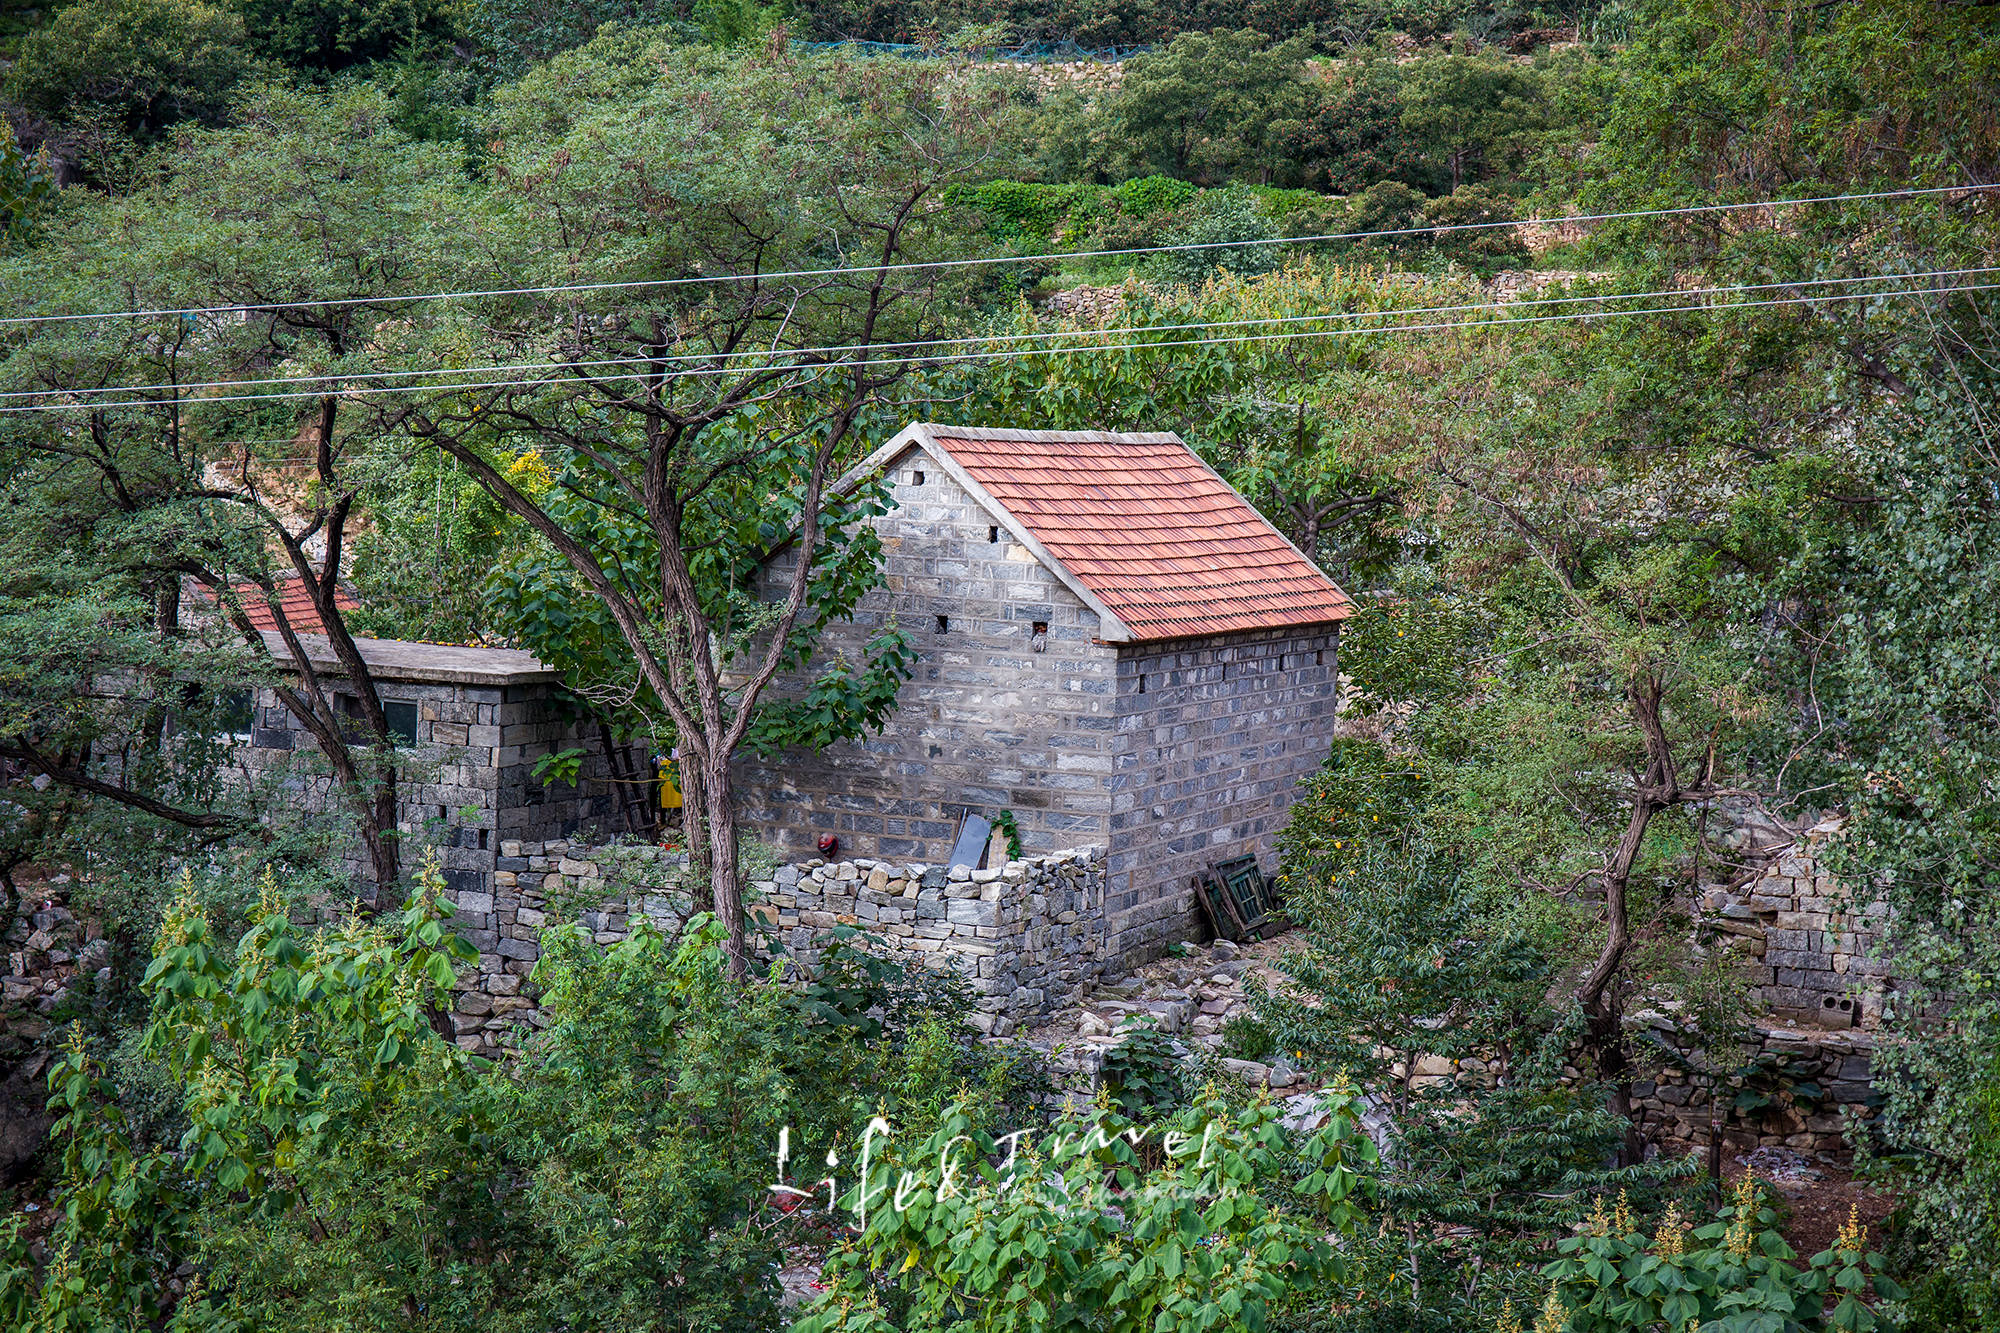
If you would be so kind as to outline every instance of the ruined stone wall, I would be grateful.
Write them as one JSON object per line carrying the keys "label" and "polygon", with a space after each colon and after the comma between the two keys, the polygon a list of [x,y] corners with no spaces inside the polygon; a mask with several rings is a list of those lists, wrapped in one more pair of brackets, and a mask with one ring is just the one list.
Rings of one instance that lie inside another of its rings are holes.
{"label": "ruined stone wall", "polygon": [[[975,1025],[995,1035],[1008,1035],[1019,1020],[1071,1001],[1104,975],[1104,849],[1088,846],[981,870],[863,859],[786,865],[752,884],[751,913],[760,933],[810,965],[817,936],[837,925],[853,925],[877,937],[876,950],[909,966],[953,967],[965,976],[976,999]],[[477,964],[461,972],[452,1007],[458,1044],[488,1055],[515,1045],[540,1020],[527,979],[540,955],[539,934],[551,921],[580,920],[600,945],[625,939],[635,918],[645,917],[666,933],[680,929],[692,907],[679,882],[686,855],[656,848],[509,842],[503,844],[493,892],[458,891],[456,927],[481,953]]]}
{"label": "ruined stone wall", "polygon": [[[1820,1157],[1843,1158],[1852,1152],[1844,1132],[1849,1116],[1864,1120],[1875,1114],[1870,1095],[1875,1035],[1864,1031],[1828,1031],[1760,1022],[1743,1054],[1745,1066],[1757,1067],[1757,1074],[1724,1079],[1722,1138],[1728,1158],[1772,1146]],[[1647,1138],[1669,1156],[1708,1146],[1716,1078],[1707,1057],[1695,1049],[1693,1041],[1665,1018],[1654,1018],[1650,1023],[1661,1043],[1681,1053],[1691,1067],[1670,1064],[1633,1087],[1634,1118]],[[1748,1090],[1764,1103],[1741,1111],[1734,1108],[1739,1093]]]}
{"label": "ruined stone wall", "polygon": [[[891,478],[895,508],[876,522],[882,541],[885,586],[865,596],[852,622],[831,625],[821,639],[818,662],[842,653],[854,661],[891,619],[912,636],[918,655],[914,677],[901,690],[898,708],[881,734],[814,753],[794,750],[767,761],[745,757],[735,782],[743,819],[787,856],[812,857],[823,833],[839,837],[842,855],[942,863],[949,855],[961,812],[1013,810],[1026,851],[1036,854],[1107,840],[1114,731],[1114,649],[1096,643],[1099,618],[1043,566],[921,447],[897,462]],[[790,585],[793,558],[781,555],[766,569],[765,595],[776,598]],[[1032,643],[1037,622],[1048,626],[1041,652]]]}
{"label": "ruined stone wall", "polygon": [[1842,821],[1832,818],[1794,835],[1783,829],[1763,836],[1769,847],[1748,846],[1745,850],[1768,861],[1761,874],[1739,889],[1710,888],[1703,893],[1697,922],[1717,940],[1730,939],[1751,964],[1752,1000],[1782,1019],[1824,1025],[1874,1028],[1880,1019],[1889,966],[1877,954],[1888,905],[1833,878],[1820,864],[1829,842],[1840,834]]}
{"label": "ruined stone wall", "polygon": [[1329,751],[1338,700],[1337,625],[1309,631],[1265,631],[1205,639],[1121,646],[1117,666],[1118,747],[1111,783],[1113,805],[1107,865],[1110,948],[1131,963],[1158,956],[1173,940],[1193,938],[1200,928],[1193,881],[1210,865],[1245,853],[1257,854],[1266,872],[1275,870],[1273,845],[1302,779],[1319,770]]}

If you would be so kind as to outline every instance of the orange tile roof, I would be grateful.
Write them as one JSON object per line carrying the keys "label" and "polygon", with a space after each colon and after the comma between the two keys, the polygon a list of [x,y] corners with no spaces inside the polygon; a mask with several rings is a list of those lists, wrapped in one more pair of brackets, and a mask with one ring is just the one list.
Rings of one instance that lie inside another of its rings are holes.
{"label": "orange tile roof", "polygon": [[[279,601],[287,622],[297,634],[325,635],[326,631],[310,592],[295,576],[278,582]],[[277,619],[262,590],[253,583],[243,582],[231,586],[230,590],[254,628],[260,631],[277,631]],[[336,586],[335,605],[344,612],[358,609],[360,604],[357,598],[345,588]],[[193,589],[197,600],[212,605],[214,598],[198,585]]]}
{"label": "orange tile roof", "polygon": [[1124,623],[1135,640],[1158,640],[1335,622],[1353,614],[1349,597],[1174,435],[1121,435],[1098,432],[1007,431],[934,426],[927,434],[1039,541],[1060,564]]}

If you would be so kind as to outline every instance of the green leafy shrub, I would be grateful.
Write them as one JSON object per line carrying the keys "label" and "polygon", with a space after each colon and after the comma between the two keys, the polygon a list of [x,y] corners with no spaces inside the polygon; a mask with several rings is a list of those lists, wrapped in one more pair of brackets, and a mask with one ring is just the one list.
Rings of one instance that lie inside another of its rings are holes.
{"label": "green leafy shrub", "polygon": [[1279,229],[1252,193],[1242,190],[1214,190],[1201,193],[1169,217],[1161,232],[1161,244],[1177,246],[1204,246],[1213,248],[1165,252],[1152,257],[1147,268],[1163,281],[1195,286],[1218,271],[1241,277],[1271,272],[1282,265],[1283,247],[1270,244],[1235,244],[1243,242],[1267,242],[1280,236]]}
{"label": "green leafy shrub", "polygon": [[1110,188],[1109,193],[1121,213],[1132,218],[1147,219],[1180,209],[1200,192],[1192,183],[1158,173],[1126,180]]}
{"label": "green leafy shrub", "polygon": [[1328,1101],[1329,1123],[1294,1153],[1268,1103],[1233,1111],[1211,1098],[1186,1109],[1160,1128],[1156,1166],[1142,1166],[1140,1126],[1111,1111],[1071,1114],[1043,1133],[1004,1145],[974,1129],[963,1108],[953,1107],[929,1139],[881,1154],[843,1202],[864,1217],[861,1235],[829,1265],[830,1290],[794,1333],[851,1333],[949,1327],[963,1331],[1070,1330],[1110,1333],[1260,1328],[1270,1307],[1292,1298],[1329,1301],[1348,1277],[1346,1257],[1326,1239],[1353,1233],[1373,1151],[1350,1100],[1336,1096]]}
{"label": "green leafy shrub", "polygon": [[1551,1284],[1548,1309],[1565,1312],[1563,1328],[1576,1333],[1628,1333],[1633,1330],[1690,1328],[1801,1333],[1831,1330],[1854,1333],[1890,1327],[1864,1301],[1901,1298],[1903,1290],[1882,1274],[1882,1256],[1865,1248],[1865,1235],[1852,1216],[1831,1247],[1801,1268],[1793,1266],[1794,1253],[1776,1230],[1777,1215],[1763,1205],[1760,1187],[1746,1172],[1731,1201],[1708,1224],[1688,1231],[1677,1208],[1669,1210],[1651,1241],[1639,1233],[1623,1202],[1607,1216],[1601,1197],[1581,1233],[1557,1244],[1563,1257],[1541,1269]]}
{"label": "green leafy shrub", "polygon": [[11,123],[0,117],[0,242],[20,243],[29,239],[35,219],[55,198],[56,186],[49,165],[41,155],[30,155],[21,149]]}
{"label": "green leafy shrub", "polygon": [[1105,1053],[1102,1069],[1102,1083],[1107,1094],[1127,1116],[1137,1119],[1156,1117],[1185,1101],[1181,1056],[1176,1043],[1149,1020],[1141,1019],[1126,1023],[1122,1041]]}
{"label": "green leafy shrub", "polygon": [[1437,232],[1432,241],[1435,252],[1480,272],[1529,267],[1533,259],[1518,227],[1498,225],[1516,220],[1520,214],[1513,201],[1486,186],[1464,185],[1447,196],[1430,200],[1423,209],[1423,221],[1438,228],[1475,227],[1479,230]]}
{"label": "green leafy shrub", "polygon": [[220,117],[235,86],[252,70],[242,19],[234,8],[198,0],[85,0],[61,9],[22,41],[19,56],[6,76],[5,95],[19,107],[60,127],[95,118],[109,129],[142,138],[181,120],[214,121]]}
{"label": "green leafy shrub", "polygon": [[1277,1050],[1275,1039],[1267,1026],[1252,1015],[1240,1015],[1231,1019],[1222,1026],[1220,1033],[1223,1042],[1220,1051],[1223,1056],[1243,1060],[1260,1061]]}

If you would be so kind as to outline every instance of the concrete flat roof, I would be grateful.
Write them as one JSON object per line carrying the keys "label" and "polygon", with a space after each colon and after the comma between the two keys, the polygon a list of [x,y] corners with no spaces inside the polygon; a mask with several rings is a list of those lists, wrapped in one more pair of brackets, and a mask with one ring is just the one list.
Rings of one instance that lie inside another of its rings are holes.
{"label": "concrete flat roof", "polygon": [[[529,652],[517,649],[472,647],[356,637],[355,644],[372,673],[378,680],[492,687],[556,681],[560,674]],[[331,676],[345,674],[324,635],[299,635],[300,641],[315,669]],[[261,632],[267,648],[282,668],[290,664],[290,655],[280,635],[271,630]]]}

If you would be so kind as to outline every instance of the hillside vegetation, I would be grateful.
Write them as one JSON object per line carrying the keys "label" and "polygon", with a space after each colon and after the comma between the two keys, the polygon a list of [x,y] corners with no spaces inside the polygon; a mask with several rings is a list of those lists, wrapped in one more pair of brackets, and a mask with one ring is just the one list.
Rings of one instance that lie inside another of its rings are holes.
{"label": "hillside vegetation", "polygon": [[[0,1017],[1,1148],[0,1323],[22,1329],[1392,1331],[1985,1330],[2000,1324],[2000,278],[2000,6],[1923,0],[1610,0],[1526,9],[1456,0],[914,4],[786,0],[54,0],[0,19]],[[1352,595],[1342,732],[1281,836],[1287,961],[1229,1049],[1326,1075],[1309,1125],[1152,1030],[1130,1036],[1097,1088],[1065,1100],[1039,1047],[977,1039],[956,978],[889,967],[843,930],[809,960],[759,955],[751,840],[730,788],[737,755],[867,738],[914,669],[907,626],[845,658],[817,643],[880,580],[876,486],[833,496],[828,483],[910,421],[1177,432]],[[257,634],[244,608],[303,586],[330,633],[531,648],[605,733],[679,755],[694,920],[604,947],[575,919],[549,918],[518,1052],[490,1065],[451,1040],[450,983],[468,958],[429,848],[458,830],[399,823],[397,743],[370,685],[346,705]],[[1777,1197],[1730,1164],[1648,1150],[1632,1107],[1665,1058],[1638,1015],[1676,1014],[1750,1118],[1808,1095],[1743,1064],[1754,960],[1695,924],[1702,896],[1751,874],[1726,813],[1789,829],[1843,818],[1828,864],[1857,896],[1889,904],[1878,1109],[1848,1133],[1890,1217],[1797,1256]],[[286,769],[252,778],[229,757],[243,690],[280,685],[310,736]],[[758,603],[748,573],[784,540],[815,561],[792,605]]]}

